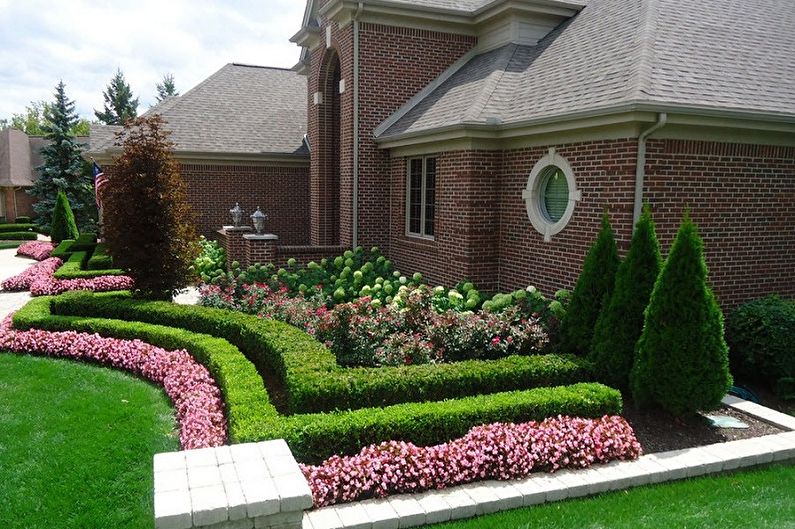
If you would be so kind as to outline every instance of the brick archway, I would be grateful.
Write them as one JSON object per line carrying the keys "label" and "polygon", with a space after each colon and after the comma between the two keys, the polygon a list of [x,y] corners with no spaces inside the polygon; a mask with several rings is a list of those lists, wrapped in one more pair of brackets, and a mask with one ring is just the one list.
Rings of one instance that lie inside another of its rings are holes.
{"label": "brick archway", "polygon": [[341,65],[338,53],[332,48],[326,53],[320,73],[320,92],[322,99],[319,105],[318,124],[318,139],[313,147],[316,151],[318,167],[313,177],[312,188],[312,225],[311,238],[313,244],[324,245],[338,245],[340,238],[340,182],[341,160],[341,99],[340,95]]}

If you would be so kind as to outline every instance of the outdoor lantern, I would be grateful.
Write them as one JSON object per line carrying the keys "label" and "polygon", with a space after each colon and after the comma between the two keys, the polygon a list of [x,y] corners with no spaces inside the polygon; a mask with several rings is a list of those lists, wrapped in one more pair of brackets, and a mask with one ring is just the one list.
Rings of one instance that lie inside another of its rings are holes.
{"label": "outdoor lantern", "polygon": [[243,208],[240,208],[239,203],[236,202],[235,207],[228,212],[232,215],[233,223],[234,227],[236,228],[240,227],[240,225],[244,212]]}
{"label": "outdoor lantern", "polygon": [[256,210],[250,217],[252,220],[256,233],[261,235],[263,231],[265,226],[265,222],[268,218],[268,216],[260,210],[258,206]]}

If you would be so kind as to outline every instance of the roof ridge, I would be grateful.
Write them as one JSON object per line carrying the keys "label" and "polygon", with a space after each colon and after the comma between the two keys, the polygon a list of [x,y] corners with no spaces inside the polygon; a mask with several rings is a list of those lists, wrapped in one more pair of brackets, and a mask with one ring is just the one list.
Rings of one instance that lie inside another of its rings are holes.
{"label": "roof ridge", "polygon": [[[475,121],[485,108],[493,96],[499,84],[506,72],[507,67],[509,66],[517,51],[518,47],[515,43],[511,43],[500,49],[500,62],[497,63],[494,71],[488,77],[483,89],[478,96],[475,102],[464,115],[462,121]],[[510,47],[510,52],[507,51]]]}
{"label": "roof ridge", "polygon": [[269,69],[283,71],[293,71],[292,68],[279,67],[273,66],[262,65],[258,65],[243,63],[232,62],[227,64],[227,66],[230,65],[238,67],[256,68],[265,69]]}
{"label": "roof ridge", "polygon": [[653,66],[654,44],[657,28],[658,0],[641,0],[641,7],[639,15],[639,20],[637,36],[638,42],[638,65],[635,71],[631,85],[632,89],[631,97],[638,99],[650,92],[651,82],[651,74]]}

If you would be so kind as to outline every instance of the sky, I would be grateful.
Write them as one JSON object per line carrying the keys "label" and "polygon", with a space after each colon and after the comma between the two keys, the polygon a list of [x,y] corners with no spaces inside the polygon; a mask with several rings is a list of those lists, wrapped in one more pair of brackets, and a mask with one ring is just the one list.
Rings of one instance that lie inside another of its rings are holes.
{"label": "sky", "polygon": [[51,101],[55,85],[61,80],[65,82],[67,96],[74,101],[81,117],[95,120],[93,110],[103,108],[103,91],[118,68],[122,70],[135,96],[139,97],[139,114],[155,103],[156,85],[166,73],[173,73],[178,92],[183,93],[228,63],[232,62],[290,68],[299,60],[300,49],[288,39],[301,28],[305,0],[233,0],[223,1],[201,0],[0,0],[0,120],[22,112],[31,101]]}

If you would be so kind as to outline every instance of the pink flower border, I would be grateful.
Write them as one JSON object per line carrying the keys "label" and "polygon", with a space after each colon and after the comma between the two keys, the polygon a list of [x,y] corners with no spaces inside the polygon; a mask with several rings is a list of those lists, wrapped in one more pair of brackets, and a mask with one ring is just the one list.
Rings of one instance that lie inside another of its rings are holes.
{"label": "pink flower border", "polygon": [[49,258],[54,248],[53,243],[42,241],[30,241],[20,245],[17,249],[17,255],[25,257],[29,257],[39,261]]}
{"label": "pink flower border", "polygon": [[126,340],[102,337],[97,334],[82,333],[73,331],[55,332],[40,330],[19,331],[11,328],[11,315],[0,324],[0,350],[17,353],[66,358],[97,363],[101,365],[127,371],[161,386],[174,404],[181,445],[185,450],[223,445],[227,438],[227,428],[221,392],[205,367],[195,361],[186,350],[169,351],[138,340]]}
{"label": "pink flower border", "polygon": [[18,275],[8,278],[2,282],[2,289],[10,291],[20,291],[29,290],[33,296],[50,295],[56,295],[67,291],[78,290],[89,290],[97,292],[132,289],[134,285],[133,279],[128,276],[100,276],[93,278],[65,279],[56,279],[53,274],[64,263],[58,258],[49,258],[32,265]]}
{"label": "pink flower border", "polygon": [[496,423],[472,428],[464,437],[434,446],[420,448],[409,442],[392,441],[366,447],[356,456],[333,456],[317,466],[300,465],[311,489],[316,507],[402,493],[415,493],[489,479],[506,480],[525,477],[534,471],[554,471],[564,468],[585,468],[595,463],[605,463],[610,461],[635,459],[643,453],[631,427],[621,416],[605,416],[599,419],[574,418],[560,416],[542,421],[517,424]]}

